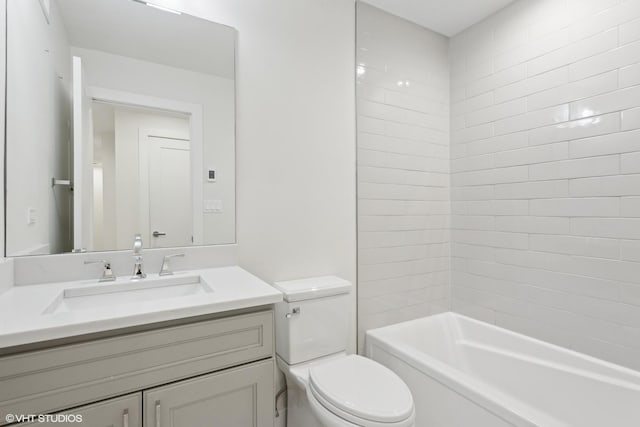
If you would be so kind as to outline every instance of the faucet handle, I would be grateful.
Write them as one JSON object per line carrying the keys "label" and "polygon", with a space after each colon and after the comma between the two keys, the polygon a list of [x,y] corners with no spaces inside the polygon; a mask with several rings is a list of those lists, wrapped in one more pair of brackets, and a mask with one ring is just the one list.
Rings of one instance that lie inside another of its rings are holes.
{"label": "faucet handle", "polygon": [[170,268],[170,260],[173,258],[179,257],[183,257],[186,255],[183,253],[178,253],[176,254],[166,255],[163,257],[163,261],[161,269],[159,273],[160,276],[173,275],[173,273]]}
{"label": "faucet handle", "polygon": [[133,248],[134,254],[139,255],[142,251],[143,247],[143,243],[141,234],[136,234],[134,238],[134,244]]}
{"label": "faucet handle", "polygon": [[115,281],[116,278],[111,268],[111,263],[109,260],[99,259],[93,260],[85,260],[84,263],[85,265],[103,263],[103,272],[99,282],[106,282]]}

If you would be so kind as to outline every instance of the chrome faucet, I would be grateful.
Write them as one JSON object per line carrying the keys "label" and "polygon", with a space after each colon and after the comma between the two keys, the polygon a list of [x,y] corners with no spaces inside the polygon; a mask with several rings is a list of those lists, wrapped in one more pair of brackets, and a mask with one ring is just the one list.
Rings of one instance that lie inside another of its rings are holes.
{"label": "chrome faucet", "polygon": [[134,269],[133,276],[130,278],[133,280],[138,280],[146,278],[146,275],[143,270],[143,258],[142,253],[143,245],[142,238],[140,234],[135,235],[133,251],[134,253]]}

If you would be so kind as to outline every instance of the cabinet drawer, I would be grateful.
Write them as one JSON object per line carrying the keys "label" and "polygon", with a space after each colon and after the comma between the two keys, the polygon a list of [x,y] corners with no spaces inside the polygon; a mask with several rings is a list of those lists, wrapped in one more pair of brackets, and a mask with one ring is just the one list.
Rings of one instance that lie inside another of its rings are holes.
{"label": "cabinet drawer", "polygon": [[271,359],[217,373],[183,381],[144,392],[144,427],[185,427],[208,426],[261,427],[273,427],[273,404],[274,370],[273,360]]}
{"label": "cabinet drawer", "polygon": [[201,374],[273,356],[273,314],[270,310],[260,312],[160,329],[9,356],[0,359],[0,426],[8,413],[23,414],[49,413]]}
{"label": "cabinet drawer", "polygon": [[[142,392],[124,396],[85,406],[62,412],[52,416],[57,417],[55,421],[47,422],[37,422],[20,424],[21,427],[53,427],[77,425],[81,425],[93,427],[142,427]],[[60,420],[67,415],[74,417],[68,423]]]}

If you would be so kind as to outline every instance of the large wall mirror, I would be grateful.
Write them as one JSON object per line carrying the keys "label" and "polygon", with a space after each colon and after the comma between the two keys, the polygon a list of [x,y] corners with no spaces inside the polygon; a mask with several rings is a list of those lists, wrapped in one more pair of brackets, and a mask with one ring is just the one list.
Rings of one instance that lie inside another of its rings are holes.
{"label": "large wall mirror", "polygon": [[168,247],[235,243],[235,29],[137,0],[7,0],[6,232],[6,255],[11,256],[130,249],[136,234],[141,234],[146,247]]}

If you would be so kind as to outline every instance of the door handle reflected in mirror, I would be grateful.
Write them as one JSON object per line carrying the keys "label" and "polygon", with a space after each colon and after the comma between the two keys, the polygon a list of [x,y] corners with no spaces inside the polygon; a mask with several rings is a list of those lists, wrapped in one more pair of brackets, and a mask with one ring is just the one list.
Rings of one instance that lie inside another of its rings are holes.
{"label": "door handle reflected in mirror", "polygon": [[157,231],[155,231],[152,233],[153,237],[166,236],[166,233]]}

